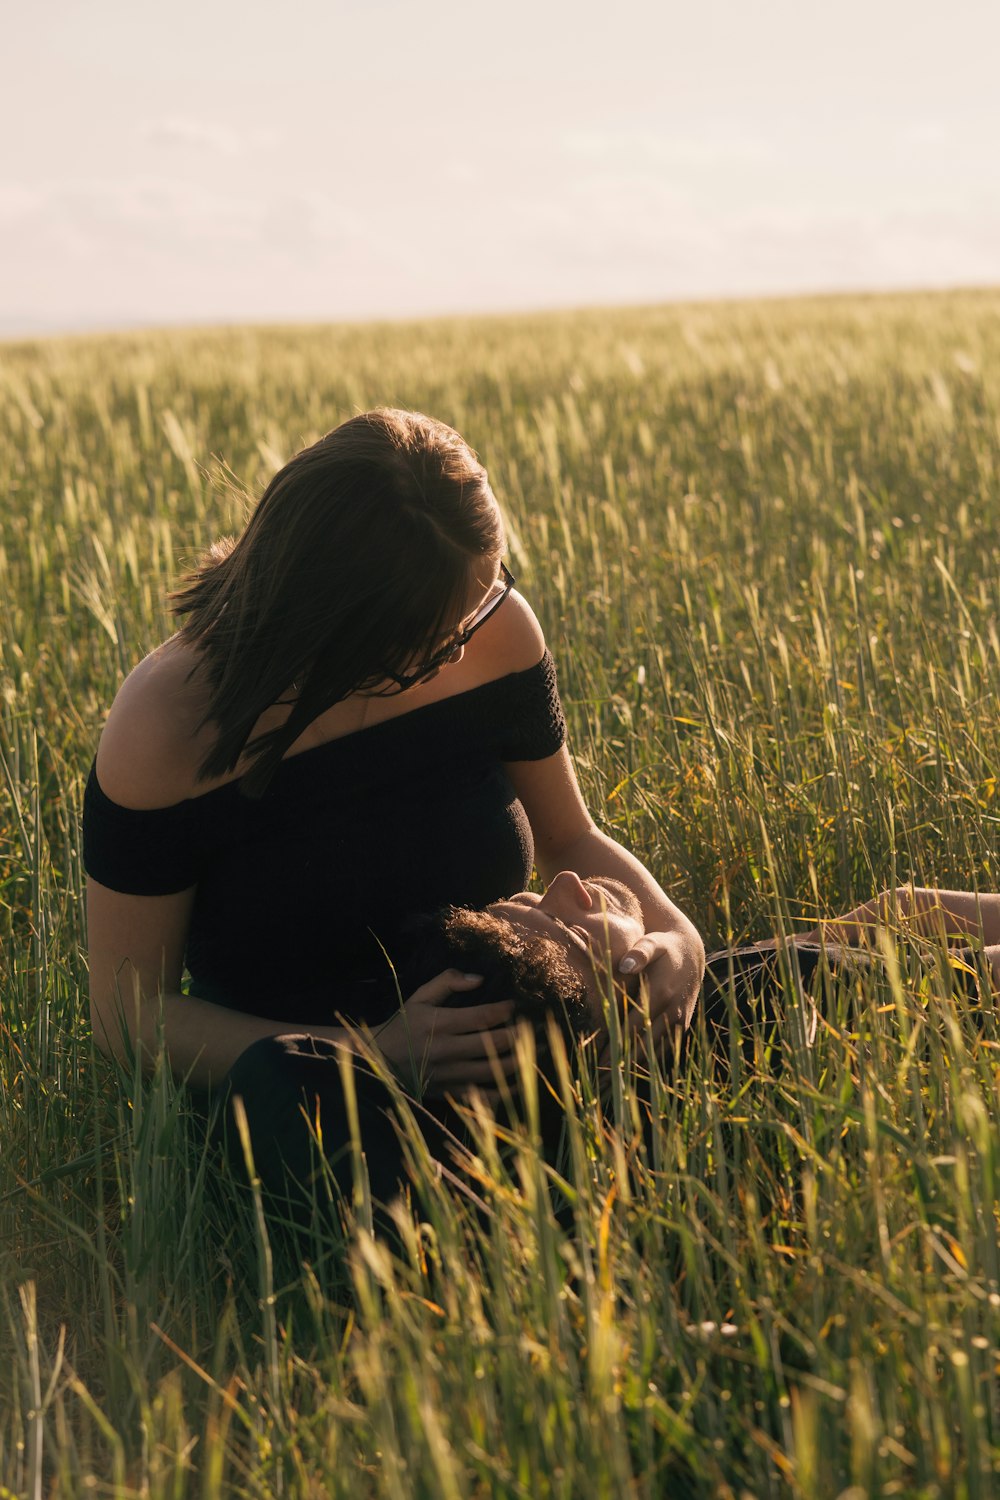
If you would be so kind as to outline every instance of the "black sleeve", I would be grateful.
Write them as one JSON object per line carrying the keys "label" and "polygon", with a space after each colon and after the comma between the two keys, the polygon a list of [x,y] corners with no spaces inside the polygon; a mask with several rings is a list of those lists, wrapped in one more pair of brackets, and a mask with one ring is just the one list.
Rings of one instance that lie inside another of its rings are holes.
{"label": "black sleeve", "polygon": [[98,783],[95,763],[91,768],[85,790],[83,809],[83,842],[85,870],[99,883],[122,893],[153,896],[176,893],[196,885],[202,861],[204,838],[201,799],[191,799],[162,809],[140,810],[125,808],[108,798]]}
{"label": "black sleeve", "polygon": [[558,690],[555,666],[547,649],[542,659],[535,667],[511,676],[501,750],[503,761],[540,760],[556,753],[566,740],[566,725]]}

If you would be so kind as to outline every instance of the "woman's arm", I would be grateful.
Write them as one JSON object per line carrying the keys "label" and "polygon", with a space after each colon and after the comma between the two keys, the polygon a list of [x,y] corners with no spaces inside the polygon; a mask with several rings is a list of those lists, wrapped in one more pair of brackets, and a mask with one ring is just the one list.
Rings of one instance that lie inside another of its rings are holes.
{"label": "woman's arm", "polygon": [[[194,890],[167,896],[146,897],[115,892],[88,877],[87,902],[91,1016],[96,1045],[107,1055],[125,1059],[130,1048],[140,1051],[143,1070],[148,1071],[157,1053],[160,1031],[173,1075],[203,1089],[219,1084],[239,1055],[253,1042],[267,1036],[304,1029],[293,1022],[258,1017],[181,993],[183,957]],[[347,1032],[338,1027],[310,1028],[314,1033],[349,1044]]]}
{"label": "woman's arm", "polygon": [[149,897],[121,894],[88,878],[87,889],[91,1015],[96,1044],[107,1055],[125,1059],[130,1049],[139,1051],[143,1072],[151,1068],[162,1040],[173,1076],[203,1090],[219,1085],[242,1052],[254,1042],[266,1036],[304,1032],[339,1043],[350,1051],[379,1052],[405,1087],[434,1094],[467,1085],[487,1086],[516,1071],[515,1028],[510,1027],[514,1007],[507,1003],[456,1007],[448,1003],[454,993],[474,991],[482,977],[448,970],[421,986],[363,1047],[353,1029],[256,1016],[180,993],[183,957],[194,891],[169,896]]}
{"label": "woman's arm", "polygon": [[689,1026],[704,971],[704,945],[695,927],[666,894],[638,859],[596,828],[582,797],[566,747],[555,755],[539,761],[517,762],[506,767],[531,823],[539,872],[546,881],[561,869],[571,869],[581,876],[604,875],[619,879],[633,891],[641,903],[647,934],[626,957],[636,962],[624,972],[643,972],[650,989],[650,1009],[656,1035],[663,1035],[676,1025]]}
{"label": "woman's arm", "polygon": [[[669,898],[639,860],[596,828],[583,800],[566,747],[542,759],[508,761],[506,769],[532,826],[538,870],[546,880],[563,868],[574,870],[579,876],[604,875],[616,878],[633,890],[641,904],[647,933],[626,958],[635,961],[624,972],[642,974],[648,985],[655,1037],[663,1035],[676,1025],[689,1025],[704,970],[704,947],[696,928]],[[539,662],[545,650],[545,640],[538,621],[524,599],[515,593],[476,640],[491,662],[491,675],[526,670]]]}
{"label": "woman's arm", "polygon": [[[125,1059],[130,1049],[138,1050],[144,1071],[149,1069],[158,1049],[160,1031],[174,1075],[204,1089],[220,1082],[241,1052],[256,1040],[294,1027],[219,1006],[181,992],[182,971],[195,890],[193,885],[174,894],[149,896],[118,891],[88,876],[87,905],[91,1014],[96,1045],[107,1055]],[[196,729],[203,705],[191,677],[192,659],[171,642],[153,652],[130,674],[117,695],[101,737],[97,758],[98,783],[106,799],[120,807],[139,811],[170,806],[198,794],[197,767],[203,748]],[[113,823],[100,834],[102,842],[117,837]]]}

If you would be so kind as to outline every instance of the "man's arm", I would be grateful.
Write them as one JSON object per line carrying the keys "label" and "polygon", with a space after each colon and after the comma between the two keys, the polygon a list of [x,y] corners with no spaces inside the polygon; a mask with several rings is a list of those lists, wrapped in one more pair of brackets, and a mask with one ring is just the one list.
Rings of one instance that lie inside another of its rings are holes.
{"label": "man's arm", "polygon": [[[475,991],[482,978],[448,969],[423,984],[377,1032],[361,1041],[357,1029],[253,1015],[180,993],[183,956],[194,890],[160,898],[118,894],[89,878],[87,888],[90,965],[91,1014],[96,1044],[103,1053],[125,1060],[130,1050],[138,1051],[143,1072],[152,1069],[161,1038],[173,1075],[204,1091],[219,1085],[242,1052],[254,1042],[273,1035],[305,1032],[364,1054],[377,1051],[404,1085],[436,1093],[465,1084],[490,1085],[500,1073],[516,1072],[516,1029],[510,1025],[513,1008],[508,1002],[475,1005]],[[454,1007],[454,994],[470,992],[470,1005]]]}
{"label": "man's arm", "polygon": [[916,935],[952,938],[974,937],[988,947],[1000,945],[1000,894],[937,889],[932,887],[902,886],[882,892],[871,900],[839,916],[822,920],[818,926],[803,936],[813,941],[823,940],[851,944],[861,944],[871,941],[879,927],[907,931]]}

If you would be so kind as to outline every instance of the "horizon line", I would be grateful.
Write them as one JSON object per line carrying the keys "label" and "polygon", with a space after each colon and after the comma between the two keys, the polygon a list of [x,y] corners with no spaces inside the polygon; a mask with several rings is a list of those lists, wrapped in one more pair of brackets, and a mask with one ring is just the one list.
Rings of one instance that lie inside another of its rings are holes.
{"label": "horizon line", "polygon": [[158,322],[139,315],[82,320],[48,321],[28,315],[0,317],[0,345],[146,333],[150,334],[287,328],[340,327],[363,328],[466,321],[511,321],[523,319],[690,307],[723,306],[875,298],[889,299],[919,296],[945,296],[960,293],[984,294],[1000,291],[1000,282],[958,281],[896,285],[828,286],[780,291],[739,292],[633,300],[538,304],[509,309],[472,308],[380,315],[270,315],[259,318],[181,316]]}

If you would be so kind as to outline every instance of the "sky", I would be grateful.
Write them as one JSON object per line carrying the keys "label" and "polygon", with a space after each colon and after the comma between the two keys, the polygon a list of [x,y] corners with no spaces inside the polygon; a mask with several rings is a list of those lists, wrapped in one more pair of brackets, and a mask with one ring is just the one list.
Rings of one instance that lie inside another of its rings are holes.
{"label": "sky", "polygon": [[270,0],[47,0],[39,6],[0,0],[0,334],[184,323],[368,319],[825,291],[1000,284],[1000,0],[573,0]]}

